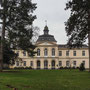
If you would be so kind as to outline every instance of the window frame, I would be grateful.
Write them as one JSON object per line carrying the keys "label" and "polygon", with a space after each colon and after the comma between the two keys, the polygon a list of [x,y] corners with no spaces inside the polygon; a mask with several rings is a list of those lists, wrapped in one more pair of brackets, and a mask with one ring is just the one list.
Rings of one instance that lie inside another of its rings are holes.
{"label": "window frame", "polygon": [[77,56],[77,55],[76,51],[73,51],[73,56]]}
{"label": "window frame", "polygon": [[85,51],[82,51],[82,56],[85,56]]}
{"label": "window frame", "polygon": [[62,51],[59,51],[59,56],[62,56]]}
{"label": "window frame", "polygon": [[26,66],[26,61],[23,61],[23,66]]}
{"label": "window frame", "polygon": [[55,56],[55,48],[52,48],[52,56]]}
{"label": "window frame", "polygon": [[37,52],[37,56],[40,56],[40,49],[38,47]]}
{"label": "window frame", "polygon": [[69,56],[69,51],[66,51],[66,56]]}

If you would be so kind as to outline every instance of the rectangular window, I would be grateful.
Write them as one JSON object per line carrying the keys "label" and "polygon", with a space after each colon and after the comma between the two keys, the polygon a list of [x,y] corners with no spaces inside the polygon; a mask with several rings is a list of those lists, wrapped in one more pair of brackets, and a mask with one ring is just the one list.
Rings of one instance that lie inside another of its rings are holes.
{"label": "rectangular window", "polygon": [[85,51],[82,51],[82,56],[85,56]]}
{"label": "rectangular window", "polygon": [[66,51],[66,56],[69,56],[69,51]]}
{"label": "rectangular window", "polygon": [[33,66],[33,61],[31,61],[30,64],[30,66]]}
{"label": "rectangular window", "polygon": [[62,66],[62,61],[59,61],[59,66]]}
{"label": "rectangular window", "polygon": [[56,49],[52,48],[52,56],[55,56],[55,50]]}
{"label": "rectangular window", "polygon": [[62,56],[62,51],[59,51],[59,56]]}
{"label": "rectangular window", "polygon": [[19,66],[19,61],[16,61],[16,66]]}
{"label": "rectangular window", "polygon": [[73,51],[73,56],[76,56],[76,51]]}
{"label": "rectangular window", "polygon": [[76,66],[76,61],[73,61],[73,65]]}
{"label": "rectangular window", "polygon": [[26,61],[25,62],[24,60],[23,65],[26,66]]}
{"label": "rectangular window", "polygon": [[69,61],[66,61],[66,66],[69,67],[70,63]]}

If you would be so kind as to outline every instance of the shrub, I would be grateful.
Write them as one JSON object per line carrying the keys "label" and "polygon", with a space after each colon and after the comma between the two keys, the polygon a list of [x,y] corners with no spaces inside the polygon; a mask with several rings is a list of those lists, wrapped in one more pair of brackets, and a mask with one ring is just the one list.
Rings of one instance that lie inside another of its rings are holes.
{"label": "shrub", "polygon": [[58,68],[61,69],[63,69],[63,67]]}
{"label": "shrub", "polygon": [[24,67],[14,67],[14,69],[24,69]]}
{"label": "shrub", "polygon": [[30,67],[25,67],[25,69],[32,69],[31,65]]}
{"label": "shrub", "polygon": [[64,69],[68,69],[70,67],[64,67]]}
{"label": "shrub", "polygon": [[85,69],[84,63],[81,63],[80,66],[79,70],[82,71],[86,70]]}
{"label": "shrub", "polygon": [[75,65],[74,67],[73,65],[72,69],[76,69]]}

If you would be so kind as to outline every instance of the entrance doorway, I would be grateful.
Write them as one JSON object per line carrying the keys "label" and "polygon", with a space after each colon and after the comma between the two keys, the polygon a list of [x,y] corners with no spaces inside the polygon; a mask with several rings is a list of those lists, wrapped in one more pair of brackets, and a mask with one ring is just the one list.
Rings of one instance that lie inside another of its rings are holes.
{"label": "entrance doorway", "polygon": [[48,69],[48,61],[46,59],[44,62],[44,69]]}
{"label": "entrance doorway", "polygon": [[37,62],[37,69],[40,69],[40,64],[41,64],[39,60]]}
{"label": "entrance doorway", "polygon": [[55,60],[52,60],[51,65],[53,70],[54,68],[55,70]]}

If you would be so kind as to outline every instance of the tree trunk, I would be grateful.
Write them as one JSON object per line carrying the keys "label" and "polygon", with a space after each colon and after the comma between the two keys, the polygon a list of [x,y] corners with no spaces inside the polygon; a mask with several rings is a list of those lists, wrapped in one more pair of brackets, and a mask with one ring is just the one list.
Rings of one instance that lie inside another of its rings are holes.
{"label": "tree trunk", "polygon": [[89,53],[89,73],[90,71],[90,30],[88,33],[88,46],[89,48],[88,47]]}
{"label": "tree trunk", "polygon": [[6,14],[5,10],[6,11],[5,9],[7,1],[8,0],[4,0],[3,13],[3,17],[2,30],[1,41],[0,54],[0,72],[2,72],[3,68],[3,53],[4,49],[5,37],[5,25],[6,19],[5,12]]}

